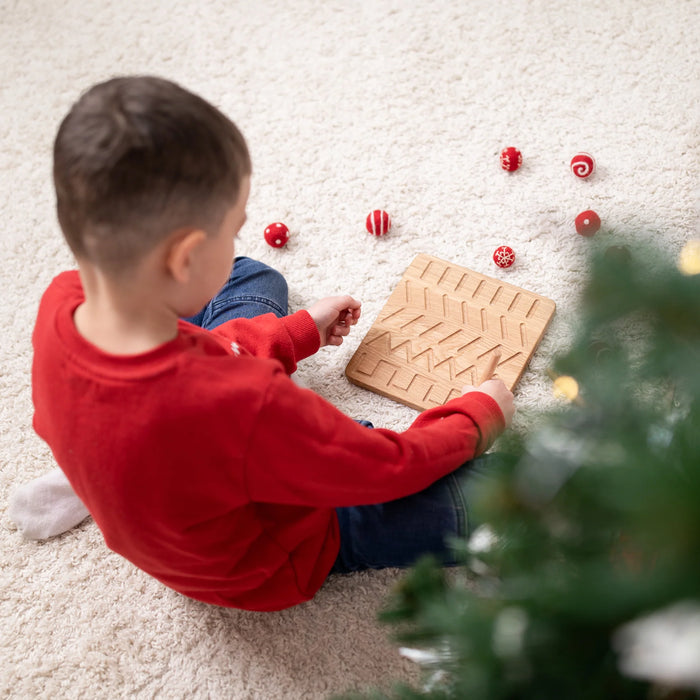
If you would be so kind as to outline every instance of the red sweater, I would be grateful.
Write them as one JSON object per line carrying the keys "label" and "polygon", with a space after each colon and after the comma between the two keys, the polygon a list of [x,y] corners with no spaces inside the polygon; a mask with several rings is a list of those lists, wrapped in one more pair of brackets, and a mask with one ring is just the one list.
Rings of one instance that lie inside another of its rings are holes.
{"label": "red sweater", "polygon": [[271,314],[252,320],[233,320],[210,332],[180,321],[177,339],[137,356],[112,356],[83,340],[73,324],[73,313],[84,297],[77,271],[58,275],[43,296],[34,333],[33,393],[35,431],[49,444],[58,463],[101,530],[107,546],[179,593],[208,603],[254,610],[278,610],[311,599],[331,570],[340,545],[335,507],[383,502],[417,492],[483,451],[503,428],[503,416],[495,400],[477,391],[425,412],[404,433],[362,427],[312,391],[299,388],[289,377],[299,361],[319,350],[319,334],[311,317],[305,310],[280,320]]}

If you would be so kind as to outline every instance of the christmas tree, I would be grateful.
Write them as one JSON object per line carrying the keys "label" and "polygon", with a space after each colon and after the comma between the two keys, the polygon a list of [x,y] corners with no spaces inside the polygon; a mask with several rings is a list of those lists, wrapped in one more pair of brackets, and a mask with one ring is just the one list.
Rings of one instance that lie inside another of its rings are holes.
{"label": "christmas tree", "polygon": [[700,696],[700,274],[697,266],[698,242],[689,243],[679,263],[655,249],[632,253],[623,245],[595,255],[582,294],[580,322],[572,346],[551,366],[559,392],[567,398],[557,409],[538,417],[528,435],[507,434],[497,447],[504,456],[494,474],[480,482],[477,520],[481,524],[466,543],[456,542],[465,563],[458,571],[445,571],[425,558],[400,583],[381,619],[392,625],[393,636],[424,664],[425,678],[419,688],[397,687],[391,698],[527,699],[692,698]]}

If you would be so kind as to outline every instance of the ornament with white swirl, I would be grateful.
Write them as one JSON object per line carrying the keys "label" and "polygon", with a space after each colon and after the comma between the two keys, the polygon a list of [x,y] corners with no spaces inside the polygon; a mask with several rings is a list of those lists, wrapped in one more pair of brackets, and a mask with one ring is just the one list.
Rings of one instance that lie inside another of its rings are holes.
{"label": "ornament with white swirl", "polygon": [[595,160],[591,154],[583,152],[579,152],[571,160],[570,166],[574,175],[579,178],[587,178],[595,171]]}

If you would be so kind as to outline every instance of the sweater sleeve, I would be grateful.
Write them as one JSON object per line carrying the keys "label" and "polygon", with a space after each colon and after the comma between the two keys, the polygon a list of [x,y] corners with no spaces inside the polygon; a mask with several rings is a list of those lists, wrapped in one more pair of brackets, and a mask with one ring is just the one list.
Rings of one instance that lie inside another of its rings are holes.
{"label": "sweater sleeve", "polygon": [[296,370],[298,362],[316,353],[320,347],[320,336],[315,323],[307,311],[301,310],[290,316],[279,318],[271,313],[249,319],[236,319],[226,322],[212,330],[214,334],[224,337],[228,340],[236,342],[248,352],[257,357],[281,360],[287,374],[291,374]]}
{"label": "sweater sleeve", "polygon": [[403,433],[382,429],[369,429],[355,422],[315,393],[297,387],[280,373],[272,381],[254,427],[245,459],[249,495],[253,501],[320,507],[334,507],[385,502],[417,492],[486,450],[495,436],[504,429],[504,418],[496,402],[487,394],[472,392],[445,405],[425,412]]}

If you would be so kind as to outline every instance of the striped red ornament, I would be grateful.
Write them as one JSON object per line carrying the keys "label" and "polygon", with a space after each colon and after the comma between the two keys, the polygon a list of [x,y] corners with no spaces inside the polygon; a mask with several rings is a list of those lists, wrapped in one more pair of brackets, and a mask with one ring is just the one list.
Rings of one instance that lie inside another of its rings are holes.
{"label": "striped red ornament", "polygon": [[369,213],[366,220],[366,228],[368,232],[376,236],[381,236],[387,234],[391,227],[391,219],[388,213],[385,211],[377,209]]}

